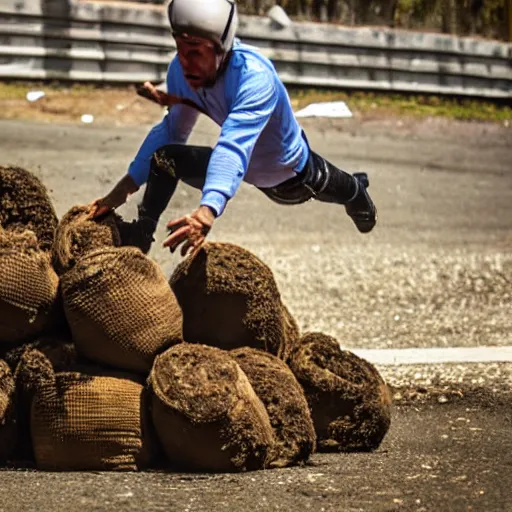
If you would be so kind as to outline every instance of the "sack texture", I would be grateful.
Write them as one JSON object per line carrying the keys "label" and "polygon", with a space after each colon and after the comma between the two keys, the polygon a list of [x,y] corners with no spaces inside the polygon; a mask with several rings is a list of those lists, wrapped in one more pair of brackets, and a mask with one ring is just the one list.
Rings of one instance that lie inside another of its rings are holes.
{"label": "sack texture", "polygon": [[34,174],[23,168],[8,166],[0,166],[0,226],[6,229],[28,229],[34,232],[40,249],[47,251],[51,250],[58,219],[46,188]]}
{"label": "sack texture", "polygon": [[113,212],[96,221],[89,218],[90,206],[75,206],[66,213],[58,224],[52,249],[52,263],[59,276],[73,267],[79,258],[94,250],[106,247],[117,247],[121,245],[121,241],[117,223],[117,217]]}
{"label": "sack texture", "polygon": [[33,399],[35,392],[42,382],[49,379],[53,379],[54,373],[79,368],[79,363],[74,345],[69,340],[45,336],[32,343],[16,347],[6,353],[5,359],[14,374],[16,411],[16,421],[18,436],[18,442],[13,456],[13,460],[33,463],[35,461],[32,444],[30,428],[30,413]]}
{"label": "sack texture", "polygon": [[151,465],[154,447],[150,435],[151,429],[147,422],[147,415],[143,398],[143,385],[134,377],[127,375],[103,375],[90,373],[67,372],[54,374],[53,379],[46,380],[38,386],[33,401],[31,411],[31,428],[36,461],[38,469],[51,470],[137,470],[146,468]]}
{"label": "sack texture", "polygon": [[275,442],[270,420],[263,404],[255,393],[246,376],[232,357],[225,351],[204,345],[184,343],[171,348],[157,357],[150,375],[149,382],[152,393],[152,416],[156,431],[170,463],[175,467],[192,470],[217,471],[238,471],[262,469],[267,467]]}
{"label": "sack texture", "polygon": [[284,362],[271,354],[258,350],[244,347],[229,352],[247,376],[253,388],[267,410],[276,440],[276,444],[271,457],[270,467],[284,467],[305,462],[315,450],[316,444],[316,435],[308,404],[302,388],[289,368]]}
{"label": "sack texture", "polygon": [[297,351],[291,357],[289,365],[303,388],[311,410],[317,436],[319,451],[368,451],[376,449],[380,444],[389,428],[391,419],[391,396],[388,388],[374,365],[350,352],[341,349],[338,343],[333,337],[320,333],[307,333],[302,339]]}
{"label": "sack texture", "polygon": [[14,380],[9,367],[6,362],[0,359],[0,464],[7,461],[13,453],[16,442],[16,430],[14,408]]}
{"label": "sack texture", "polygon": [[0,228],[0,304],[0,344],[7,343],[14,343],[18,344],[28,341],[50,327],[55,322],[58,309],[58,290],[59,280],[51,265],[49,254],[38,247],[37,240],[33,232],[29,231],[22,232],[6,231]]}
{"label": "sack texture", "polygon": [[194,256],[183,261],[175,270],[169,281],[183,311],[184,340],[188,342],[205,344],[227,350],[246,346],[264,350],[283,358],[288,351],[288,347],[296,344],[299,336],[297,325],[282,303],[278,288],[270,268],[250,252],[236,245],[223,243],[206,243]]}
{"label": "sack texture", "polygon": [[159,266],[138,249],[130,247],[100,249],[90,252],[79,260],[74,267],[61,277],[61,286],[65,312],[78,352],[91,360],[123,369],[148,374],[156,355],[172,345],[182,341],[182,319],[180,307]]}

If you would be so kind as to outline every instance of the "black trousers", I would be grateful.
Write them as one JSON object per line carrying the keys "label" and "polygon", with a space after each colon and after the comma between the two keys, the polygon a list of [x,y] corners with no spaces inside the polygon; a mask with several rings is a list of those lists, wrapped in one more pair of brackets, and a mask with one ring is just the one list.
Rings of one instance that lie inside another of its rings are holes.
{"label": "black trousers", "polygon": [[[209,147],[173,144],[162,147],[155,152],[151,161],[150,172],[139,214],[158,220],[173,195],[179,180],[184,182],[193,187],[201,190],[204,186],[208,164],[213,150]],[[336,167],[315,152],[310,151],[309,159],[304,169],[294,177],[274,187],[259,189],[273,201],[282,204],[300,204],[314,198],[324,202],[330,202],[344,204],[352,199],[357,190],[357,186],[352,176]]]}

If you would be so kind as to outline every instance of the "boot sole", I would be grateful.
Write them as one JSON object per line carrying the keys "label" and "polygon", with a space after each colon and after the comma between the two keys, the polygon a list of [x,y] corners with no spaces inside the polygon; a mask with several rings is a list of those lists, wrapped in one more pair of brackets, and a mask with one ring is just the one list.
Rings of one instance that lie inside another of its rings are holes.
{"label": "boot sole", "polygon": [[364,192],[367,198],[368,202],[371,207],[372,212],[370,212],[371,217],[365,216],[364,218],[360,217],[358,219],[357,215],[353,216],[349,214],[356,226],[359,232],[363,233],[367,233],[371,231],[375,226],[377,221],[377,210],[373,202],[368,194],[366,190],[369,186],[369,179],[367,173],[354,173],[353,177],[358,180],[360,186],[363,187]]}

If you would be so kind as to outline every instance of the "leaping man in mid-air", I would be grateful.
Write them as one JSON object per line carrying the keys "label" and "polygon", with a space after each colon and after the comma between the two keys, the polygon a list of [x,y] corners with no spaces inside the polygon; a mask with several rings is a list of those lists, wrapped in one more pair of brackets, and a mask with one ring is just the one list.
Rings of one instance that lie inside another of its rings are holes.
{"label": "leaping man in mid-air", "polygon": [[[179,102],[171,107],[161,122],[150,131],[129,167],[128,171],[107,195],[93,203],[93,216],[99,216],[121,205],[146,182],[146,187],[135,224],[140,248],[148,253],[158,221],[174,193],[179,180],[203,191],[199,207],[186,216],[170,221],[167,226],[172,233],[163,244],[173,252],[182,244],[182,255],[202,244],[217,217],[221,215],[243,180],[257,187],[275,202],[292,205],[303,203],[311,199],[343,205],[359,231],[363,233],[371,231],[376,223],[376,209],[367,191],[368,179],[365,173],[351,175],[341,170],[313,151],[294,115],[287,92],[270,61],[253,47],[243,44],[235,38],[238,21],[237,9],[233,0],[172,0],[168,6],[168,14],[177,52],[167,69],[167,95],[146,83],[146,92],[162,105]],[[215,148],[185,145],[201,111],[222,127]]]}

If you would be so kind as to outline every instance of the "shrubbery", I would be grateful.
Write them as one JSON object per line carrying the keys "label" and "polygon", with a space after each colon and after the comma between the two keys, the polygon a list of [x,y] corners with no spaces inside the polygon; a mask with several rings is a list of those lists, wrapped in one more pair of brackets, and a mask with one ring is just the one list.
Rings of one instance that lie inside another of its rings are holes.
{"label": "shrubbery", "polygon": [[[463,35],[479,35],[491,38],[508,39],[508,25],[507,0],[334,0],[238,0],[240,12],[247,14],[263,14],[276,3],[282,6],[293,19],[340,23],[349,26],[372,25],[386,26],[416,30],[425,30]],[[142,3],[166,4],[168,0],[137,0]]]}

